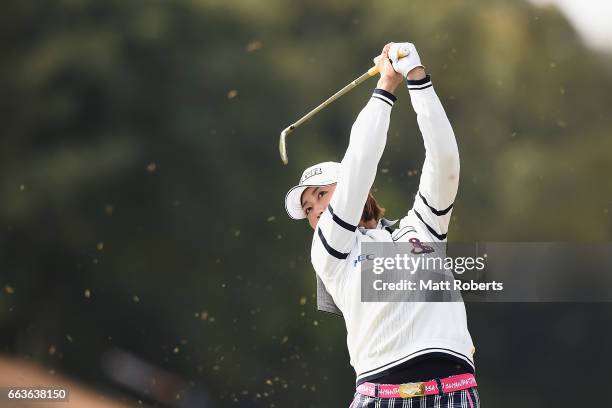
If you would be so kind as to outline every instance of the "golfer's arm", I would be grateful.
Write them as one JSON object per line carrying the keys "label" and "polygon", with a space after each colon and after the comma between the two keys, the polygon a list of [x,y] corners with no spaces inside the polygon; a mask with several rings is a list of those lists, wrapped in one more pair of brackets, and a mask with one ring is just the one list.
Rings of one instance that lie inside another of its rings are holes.
{"label": "golfer's arm", "polygon": [[342,161],[340,175],[334,192],[327,210],[321,215],[315,233],[321,248],[316,247],[317,251],[323,248],[330,255],[329,260],[345,259],[355,241],[355,233],[362,215],[364,205],[369,191],[374,181],[378,164],[385,147],[390,118],[391,109],[395,99],[393,95],[377,89],[370,100],[360,113],[352,127],[349,145]]}
{"label": "golfer's arm", "polygon": [[439,234],[445,234],[447,230],[453,203],[457,193],[460,168],[459,154],[457,144],[453,130],[442,105],[431,84],[431,80],[429,76],[419,81],[408,81],[408,85],[412,104],[417,116],[418,125],[422,134],[426,152],[419,187],[414,208],[430,226],[437,230]]}
{"label": "golfer's arm", "polygon": [[378,164],[385,148],[390,119],[391,109],[395,99],[393,95],[377,89],[367,104],[360,113],[352,127],[349,145],[341,164],[341,175],[330,204],[337,215],[352,225],[357,225],[360,221],[366,199],[375,179]]}

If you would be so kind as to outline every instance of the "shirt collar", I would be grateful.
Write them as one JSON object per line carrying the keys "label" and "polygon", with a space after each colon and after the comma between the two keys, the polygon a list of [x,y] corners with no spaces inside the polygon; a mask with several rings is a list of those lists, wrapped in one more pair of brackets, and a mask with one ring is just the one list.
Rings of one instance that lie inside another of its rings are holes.
{"label": "shirt collar", "polygon": [[[385,229],[390,228],[398,222],[398,220],[389,220],[385,218],[381,218],[378,223],[375,229]],[[359,226],[359,230],[363,233],[370,229],[364,228],[366,227]]]}

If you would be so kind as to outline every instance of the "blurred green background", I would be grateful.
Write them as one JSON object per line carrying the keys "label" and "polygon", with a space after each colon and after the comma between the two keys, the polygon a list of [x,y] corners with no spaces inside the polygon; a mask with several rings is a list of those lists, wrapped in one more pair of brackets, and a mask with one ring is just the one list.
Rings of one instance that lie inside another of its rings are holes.
{"label": "blurred green background", "polygon": [[[221,0],[127,1],[62,0],[6,2],[0,15],[0,109],[3,126],[0,141],[0,290],[0,353],[33,361],[118,399],[156,406],[265,407],[347,407],[354,391],[354,372],[348,364],[343,320],[315,311],[315,278],[309,259],[310,227],[286,219],[283,196],[308,164],[342,158],[352,122],[376,85],[374,79],[335,103],[289,138],[289,167],[279,162],[278,132],[365,70],[386,42],[410,40],[416,44],[457,135],[462,162],[461,183],[448,241],[609,241],[611,236],[612,170],[612,56],[587,49],[566,19],[555,8],[539,8],[522,1],[351,2],[344,0],[283,1]],[[475,357],[483,407],[608,406],[607,383],[612,362],[611,304],[467,304],[469,325],[477,350]],[[424,152],[407,90],[399,88],[387,145],[374,190],[391,218],[398,218],[412,205]],[[113,361],[132,361],[122,354],[174,377],[178,399],[165,399],[150,391],[151,381],[133,383]]]}

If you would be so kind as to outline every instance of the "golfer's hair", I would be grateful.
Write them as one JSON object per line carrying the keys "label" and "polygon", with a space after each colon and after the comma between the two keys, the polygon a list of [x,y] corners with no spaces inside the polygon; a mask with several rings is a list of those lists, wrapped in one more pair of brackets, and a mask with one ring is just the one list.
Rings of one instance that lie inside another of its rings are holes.
{"label": "golfer's hair", "polygon": [[386,209],[380,206],[377,201],[371,193],[369,193],[363,210],[362,217],[362,221],[366,222],[371,220],[375,220],[377,222],[383,217]]}

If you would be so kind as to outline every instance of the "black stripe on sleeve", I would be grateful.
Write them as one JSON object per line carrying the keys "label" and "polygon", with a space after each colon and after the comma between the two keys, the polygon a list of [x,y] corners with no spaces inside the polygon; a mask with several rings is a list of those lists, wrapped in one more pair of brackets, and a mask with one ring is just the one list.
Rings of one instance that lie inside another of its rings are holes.
{"label": "black stripe on sleeve", "polygon": [[411,90],[422,90],[433,86],[434,85],[430,83],[430,84],[420,87],[411,87],[407,89]]}
{"label": "black stripe on sleeve", "polygon": [[377,88],[374,90],[374,94],[377,94],[382,95],[388,98],[392,101],[395,102],[397,99],[393,94],[383,89]]}
{"label": "black stripe on sleeve", "polygon": [[392,106],[394,105],[387,100],[383,98],[379,97],[375,95],[374,95],[371,97],[382,101],[390,106]]}
{"label": "black stripe on sleeve", "polygon": [[426,75],[425,77],[419,80],[407,80],[407,86],[409,90],[409,91],[416,90],[420,90],[428,88],[432,86],[432,84],[430,75]]}
{"label": "black stripe on sleeve", "polygon": [[329,254],[334,257],[341,260],[345,259],[348,257],[349,253],[342,253],[336,250],[329,245],[324,237],[322,232],[319,227],[318,232],[318,234],[321,241],[324,247]]}
{"label": "black stripe on sleeve", "polygon": [[454,204],[453,202],[448,208],[447,208],[443,210],[438,210],[433,207],[430,205],[428,203],[424,196],[420,192],[418,193],[420,197],[424,203],[435,215],[440,216],[447,214],[452,208]]}
{"label": "black stripe on sleeve", "polygon": [[413,86],[424,85],[430,82],[431,81],[431,77],[428,73],[424,78],[417,80],[407,80],[407,85],[409,86]]}
{"label": "black stripe on sleeve", "polygon": [[328,206],[329,212],[331,213],[333,221],[340,226],[346,229],[351,232],[352,232],[356,231],[357,227],[358,226],[353,226],[353,225],[346,222],[339,217],[335,214],[333,209],[329,204]]}
{"label": "black stripe on sleeve", "polygon": [[419,212],[413,209],[413,210],[419,219],[427,228],[436,238],[442,241],[442,240],[446,239],[448,233],[442,234],[437,233],[434,229],[425,222]]}

